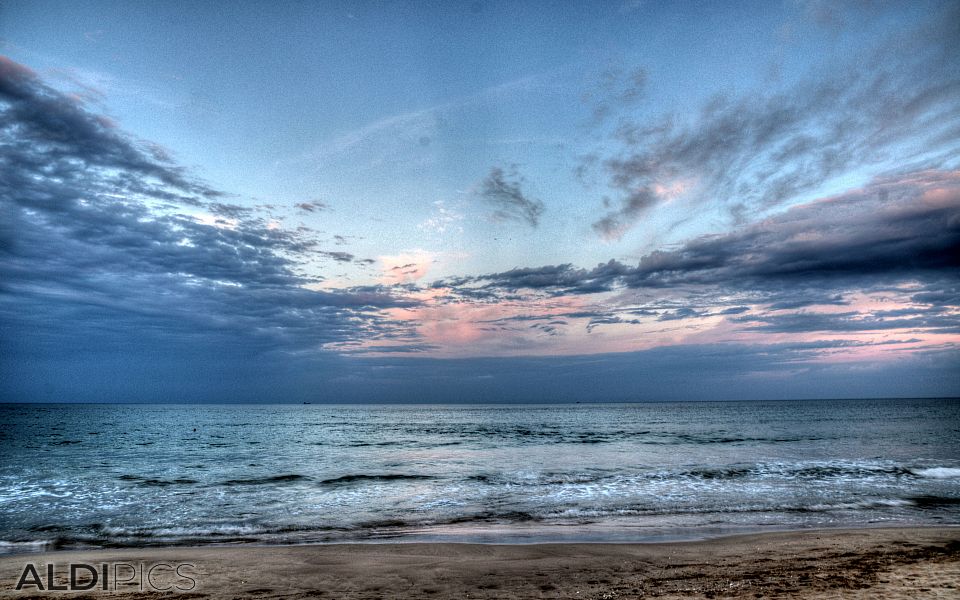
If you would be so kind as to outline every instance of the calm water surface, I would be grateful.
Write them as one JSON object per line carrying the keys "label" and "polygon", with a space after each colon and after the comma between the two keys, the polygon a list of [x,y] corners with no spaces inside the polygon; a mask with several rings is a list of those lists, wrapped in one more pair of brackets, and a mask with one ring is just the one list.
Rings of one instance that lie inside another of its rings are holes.
{"label": "calm water surface", "polygon": [[772,529],[897,524],[960,525],[960,399],[527,406],[133,405],[0,405],[0,551],[12,552],[71,547],[219,543],[291,543],[355,540],[433,540],[511,542],[578,540],[645,541]]}

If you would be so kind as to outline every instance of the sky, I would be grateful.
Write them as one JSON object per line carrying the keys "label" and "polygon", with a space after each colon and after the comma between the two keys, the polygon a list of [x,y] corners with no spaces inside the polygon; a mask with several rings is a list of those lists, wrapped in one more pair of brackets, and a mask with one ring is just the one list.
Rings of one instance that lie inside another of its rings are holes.
{"label": "sky", "polygon": [[64,2],[0,0],[0,402],[569,402],[960,396],[960,35],[960,4],[954,1],[574,2]]}

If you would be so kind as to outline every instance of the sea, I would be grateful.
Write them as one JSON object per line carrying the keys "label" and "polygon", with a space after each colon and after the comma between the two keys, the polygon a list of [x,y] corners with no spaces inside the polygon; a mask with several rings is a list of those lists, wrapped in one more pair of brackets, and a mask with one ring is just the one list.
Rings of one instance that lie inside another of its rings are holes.
{"label": "sea", "polygon": [[99,547],[436,541],[496,543],[571,542],[643,542],[708,538],[737,533],[813,528],[960,525],[960,398],[867,400],[530,405],[150,405],[122,404],[0,405],[0,553]]}

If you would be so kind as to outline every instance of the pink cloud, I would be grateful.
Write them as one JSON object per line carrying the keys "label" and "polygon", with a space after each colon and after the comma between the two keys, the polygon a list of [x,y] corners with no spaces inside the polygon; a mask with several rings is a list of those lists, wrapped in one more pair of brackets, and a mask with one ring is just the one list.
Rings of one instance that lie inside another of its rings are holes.
{"label": "pink cloud", "polygon": [[423,279],[428,273],[432,265],[436,260],[436,254],[421,250],[393,255],[379,256],[381,267],[380,282],[387,285],[396,284],[411,283]]}

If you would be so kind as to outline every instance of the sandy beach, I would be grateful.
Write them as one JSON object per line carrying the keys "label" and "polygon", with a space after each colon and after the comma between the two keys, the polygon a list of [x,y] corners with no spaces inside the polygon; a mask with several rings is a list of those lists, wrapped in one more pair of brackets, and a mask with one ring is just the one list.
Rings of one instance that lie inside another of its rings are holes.
{"label": "sandy beach", "polygon": [[642,544],[553,544],[509,545],[402,543],[128,549],[21,554],[0,558],[0,597],[51,597],[30,586],[19,592],[14,589],[27,563],[33,563],[45,582],[47,564],[55,564],[54,578],[59,585],[66,584],[68,564],[134,564],[146,569],[155,564],[190,564],[183,572],[191,578],[174,581],[174,570],[157,569],[153,582],[162,587],[175,583],[191,590],[141,591],[137,581],[119,585],[117,591],[56,592],[73,597],[107,596],[117,598],[174,595],[195,598],[547,598],[953,598],[960,597],[960,528],[894,528],[890,529],[822,530],[744,535],[693,542]]}

